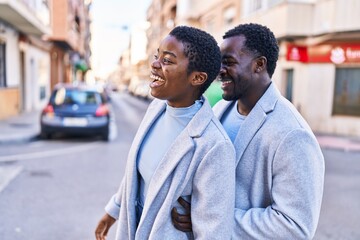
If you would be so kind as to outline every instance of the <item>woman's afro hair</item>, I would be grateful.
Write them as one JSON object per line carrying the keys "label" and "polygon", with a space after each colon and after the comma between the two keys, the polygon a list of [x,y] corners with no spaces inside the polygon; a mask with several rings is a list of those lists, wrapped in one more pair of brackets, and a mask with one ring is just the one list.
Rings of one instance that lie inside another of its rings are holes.
{"label": "woman's afro hair", "polygon": [[221,56],[220,49],[216,41],[213,36],[206,32],[202,30],[193,27],[185,26],[177,26],[168,34],[174,37],[178,40],[183,43],[184,47],[184,54],[189,60],[188,71],[188,75],[194,71],[199,71],[207,73],[208,78],[202,86],[201,90],[201,94],[206,90],[217,76],[220,70],[221,64]]}

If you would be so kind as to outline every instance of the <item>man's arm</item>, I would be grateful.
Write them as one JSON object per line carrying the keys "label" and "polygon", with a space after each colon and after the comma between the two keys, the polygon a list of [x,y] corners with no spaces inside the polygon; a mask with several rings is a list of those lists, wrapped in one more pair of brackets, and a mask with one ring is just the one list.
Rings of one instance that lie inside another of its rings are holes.
{"label": "man's arm", "polygon": [[[280,239],[288,237],[292,239],[311,239],[315,232],[319,217],[322,199],[324,175],[324,162],[322,154],[317,145],[316,140],[304,132],[292,132],[283,142],[279,148],[274,161],[273,185],[272,194],[274,203],[266,208],[257,208],[243,209],[235,208],[235,225],[233,238],[238,239],[244,238],[267,239],[275,238]],[[172,220],[175,227],[179,230],[185,232],[191,228],[191,216],[190,212],[184,215],[177,213],[173,208],[172,215]],[[190,205],[186,207],[190,210]]]}
{"label": "man's arm", "polygon": [[[206,154],[201,161],[194,175],[191,199],[191,218],[192,226],[185,227],[185,231],[193,230],[192,231],[196,239],[230,239],[233,227],[233,213],[234,205],[235,183],[235,172],[234,168],[235,162],[235,152],[230,141],[226,140],[217,142]],[[173,217],[176,216],[175,210],[173,210]]]}
{"label": "man's arm", "polygon": [[237,239],[241,238],[264,239],[312,239],[315,233],[319,218],[323,192],[324,172],[324,162],[322,153],[314,136],[303,129],[297,129],[287,134],[278,146],[272,162],[272,169],[271,198],[272,202],[269,206],[262,208],[239,209],[235,208],[235,225],[233,238]]}

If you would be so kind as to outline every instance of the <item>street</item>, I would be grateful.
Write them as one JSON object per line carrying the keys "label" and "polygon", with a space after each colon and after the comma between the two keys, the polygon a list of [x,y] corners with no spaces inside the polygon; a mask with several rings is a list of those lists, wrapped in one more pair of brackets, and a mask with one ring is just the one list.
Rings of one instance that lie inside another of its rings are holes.
{"label": "street", "polygon": [[[111,196],[116,191],[123,176],[128,151],[132,140],[148,105],[148,101],[136,98],[124,93],[117,93],[113,99],[112,103],[115,115],[114,120],[117,127],[112,129],[114,138],[109,142],[104,142],[97,138],[67,137],[60,137],[46,141],[42,140],[37,140],[24,144],[18,144],[0,145],[0,177],[5,184],[0,187],[0,239],[5,240],[49,240],[70,239],[83,240],[94,239],[94,231],[98,221],[104,213],[104,207]],[[346,152],[328,149],[323,149],[326,167],[324,196],[319,225],[314,239],[320,240],[331,239],[360,239],[360,214],[360,152]],[[110,231],[108,239],[113,239],[115,234],[115,226]]]}
{"label": "street", "polygon": [[323,200],[319,224],[317,232],[314,239],[323,240],[351,240],[360,239],[360,200],[360,152],[346,152],[331,150],[323,150],[325,161],[325,182]]}
{"label": "street", "polygon": [[[94,233],[96,225],[104,213],[104,206],[112,195],[116,191],[123,176],[128,150],[145,111],[148,105],[147,101],[135,98],[127,94],[118,94],[113,100],[113,105],[117,130],[116,138],[107,143],[95,138],[84,138],[80,137],[70,138],[65,136],[46,141],[39,140],[24,144],[0,145],[0,175],[10,180],[9,184],[0,192],[0,240],[25,240],[94,239]],[[109,233],[109,239],[114,238],[115,228]]]}

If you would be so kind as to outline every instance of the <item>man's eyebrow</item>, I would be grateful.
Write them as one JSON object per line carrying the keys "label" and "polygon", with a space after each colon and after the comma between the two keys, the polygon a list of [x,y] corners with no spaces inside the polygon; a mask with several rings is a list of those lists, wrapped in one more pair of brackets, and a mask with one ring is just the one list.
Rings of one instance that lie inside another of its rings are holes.
{"label": "man's eyebrow", "polygon": [[222,55],[222,58],[233,58],[233,56],[229,54],[226,54]]}

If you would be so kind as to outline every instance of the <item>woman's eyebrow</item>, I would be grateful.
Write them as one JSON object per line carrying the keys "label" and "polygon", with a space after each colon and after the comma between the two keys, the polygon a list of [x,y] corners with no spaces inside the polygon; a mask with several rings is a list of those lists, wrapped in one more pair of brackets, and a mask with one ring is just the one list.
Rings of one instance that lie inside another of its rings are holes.
{"label": "woman's eyebrow", "polygon": [[176,54],[172,53],[174,52],[166,51],[167,50],[163,51],[164,54],[168,54],[174,57],[175,59],[177,57]]}

